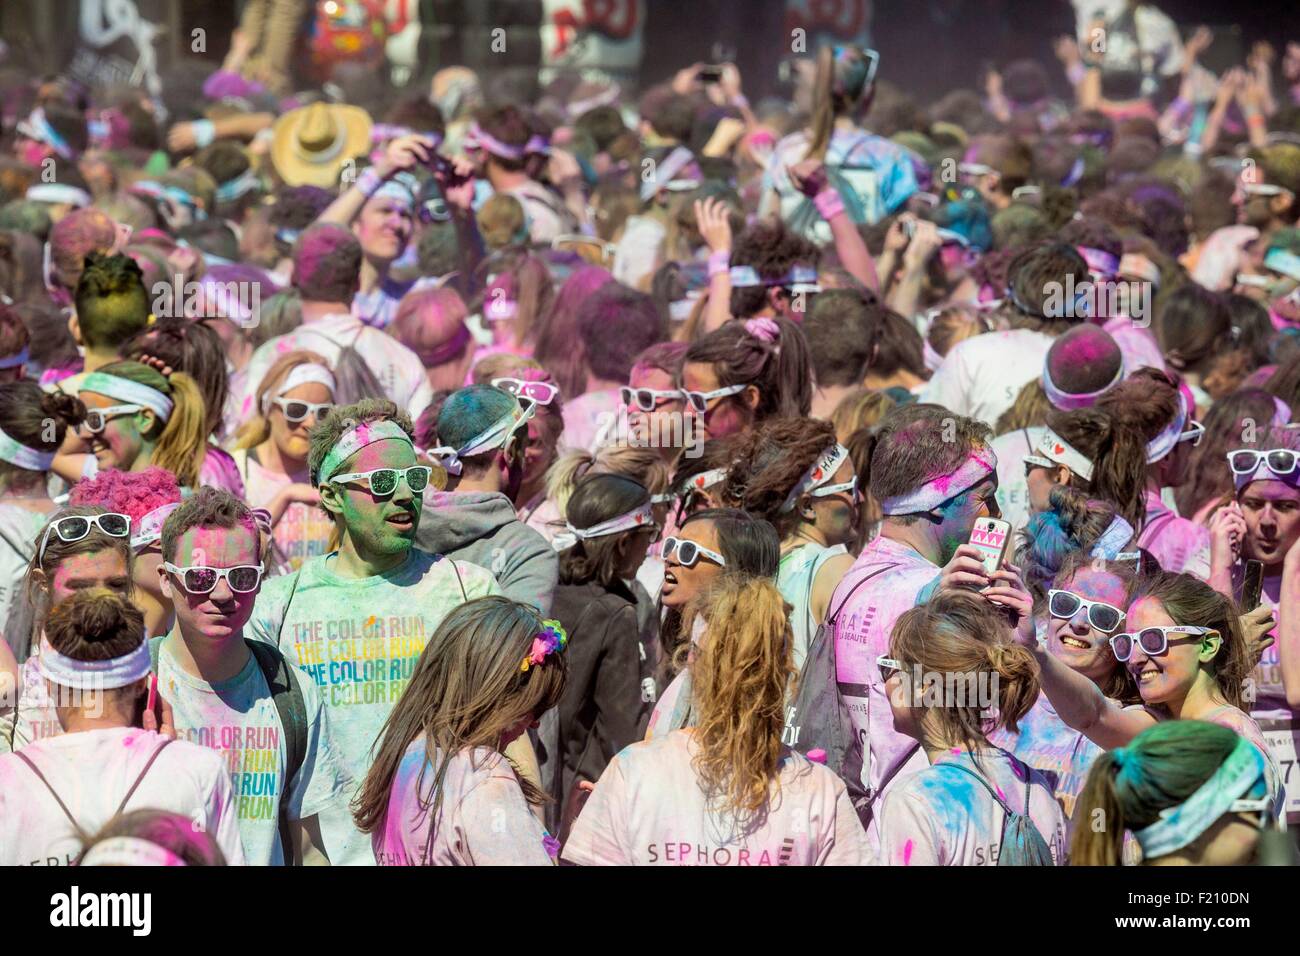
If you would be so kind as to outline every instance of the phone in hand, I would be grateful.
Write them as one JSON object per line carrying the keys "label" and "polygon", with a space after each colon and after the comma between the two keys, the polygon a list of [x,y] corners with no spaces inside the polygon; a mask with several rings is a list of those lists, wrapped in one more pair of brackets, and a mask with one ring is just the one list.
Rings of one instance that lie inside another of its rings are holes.
{"label": "phone in hand", "polygon": [[1246,611],[1253,610],[1259,606],[1261,601],[1263,578],[1263,563],[1254,559],[1247,559],[1245,563],[1241,603],[1241,608]]}
{"label": "phone in hand", "polygon": [[700,68],[696,75],[698,81],[705,84],[715,84],[720,82],[723,72],[722,66],[718,65],[707,65]]}
{"label": "phone in hand", "polygon": [[1002,567],[1011,539],[1011,526],[1007,521],[995,518],[979,518],[976,522],[969,539],[969,544],[980,552],[985,574],[990,576]]}

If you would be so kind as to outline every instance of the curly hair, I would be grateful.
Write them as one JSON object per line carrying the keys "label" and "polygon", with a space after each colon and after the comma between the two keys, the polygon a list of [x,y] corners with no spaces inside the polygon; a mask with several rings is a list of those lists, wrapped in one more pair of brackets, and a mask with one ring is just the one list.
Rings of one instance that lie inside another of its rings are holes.
{"label": "curly hair", "polygon": [[[747,227],[735,238],[731,259],[732,266],[742,265],[751,266],[763,281],[776,280],[787,274],[794,265],[805,265],[816,268],[820,253],[815,245],[784,225],[780,220],[757,222]],[[749,318],[761,311],[768,299],[768,286],[732,288],[730,304],[731,314],[738,318]]]}
{"label": "curly hair", "polygon": [[134,528],[144,516],[159,507],[182,501],[181,487],[175,475],[163,467],[152,466],[138,472],[127,472],[116,469],[103,470],[92,478],[79,482],[73,486],[69,501],[74,506],[98,506],[110,511],[130,515]]}
{"label": "curly hair", "polygon": [[836,441],[835,429],[830,422],[799,418],[773,418],[740,435],[733,446],[733,461],[721,491],[723,498],[748,512],[773,524],[782,540],[795,531],[802,521],[797,508],[783,514],[780,507],[805,471]]}
{"label": "curly hair", "polygon": [[793,663],[793,633],[788,619],[789,607],[771,578],[728,572],[705,594],[696,599],[692,610],[706,615],[710,631],[691,666],[692,704],[696,718],[693,738],[699,748],[691,763],[713,808],[732,813],[740,826],[747,827],[765,817],[785,749],[781,739],[785,713],[785,702],[796,675]]}

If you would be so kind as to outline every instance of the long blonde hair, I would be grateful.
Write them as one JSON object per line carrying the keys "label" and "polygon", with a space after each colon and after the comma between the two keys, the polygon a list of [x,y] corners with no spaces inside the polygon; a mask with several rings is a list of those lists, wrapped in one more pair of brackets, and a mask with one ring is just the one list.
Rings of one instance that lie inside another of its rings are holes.
{"label": "long blonde hair", "polygon": [[198,487],[202,464],[207,453],[207,417],[204,399],[196,381],[185,373],[175,372],[167,376],[150,366],[134,361],[120,361],[101,368],[98,372],[152,388],[173,400],[173,410],[165,422],[157,419],[152,429],[154,446],[149,463],[173,472],[181,486]]}
{"label": "long blonde hair", "polygon": [[709,622],[708,634],[691,666],[695,735],[699,749],[692,764],[713,807],[731,812],[745,828],[764,817],[783,751],[782,736],[785,701],[796,675],[793,662],[793,636],[788,616],[790,609],[772,579],[727,572],[699,601],[708,605],[691,609],[686,614],[705,613]]}
{"label": "long blonde hair", "polygon": [[264,375],[256,393],[256,405],[249,419],[239,427],[233,449],[252,449],[262,444],[271,436],[271,428],[265,409],[270,399],[276,396],[277,390],[293,368],[302,365],[316,364],[329,369],[330,365],[326,359],[316,353],[304,350],[285,353],[272,364]]}

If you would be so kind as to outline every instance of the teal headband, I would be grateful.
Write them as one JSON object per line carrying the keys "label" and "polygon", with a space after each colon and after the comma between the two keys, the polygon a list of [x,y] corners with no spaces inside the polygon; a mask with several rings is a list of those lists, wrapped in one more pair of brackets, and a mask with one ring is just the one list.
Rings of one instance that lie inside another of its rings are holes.
{"label": "teal headband", "polygon": [[358,423],[344,433],[326,455],[319,467],[316,484],[323,484],[338,471],[343,462],[368,445],[384,440],[399,440],[413,447],[412,439],[396,422],[386,419]]}
{"label": "teal headband", "polygon": [[[1181,804],[1162,810],[1158,821],[1134,833],[1146,859],[1168,855],[1193,843],[1226,813],[1231,812],[1239,799],[1256,799],[1262,801],[1267,797],[1266,761],[1258,749],[1245,738],[1239,738],[1235,747],[1224,762],[1206,782]],[[1129,752],[1123,747],[1112,752],[1120,767],[1120,775],[1125,772]]]}

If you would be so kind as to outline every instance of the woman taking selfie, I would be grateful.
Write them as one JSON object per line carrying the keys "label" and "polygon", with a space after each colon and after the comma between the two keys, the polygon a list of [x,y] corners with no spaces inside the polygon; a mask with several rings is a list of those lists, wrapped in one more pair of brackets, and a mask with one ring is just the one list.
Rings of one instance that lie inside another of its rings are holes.
{"label": "woman taking selfie", "polygon": [[557,846],[530,809],[546,799],[503,755],[508,744],[524,733],[560,700],[565,685],[567,636],[556,621],[542,621],[533,608],[492,595],[457,606],[442,621],[418,659],[412,678],[383,726],[373,762],[353,806],[357,827],[370,835],[379,865],[548,865]]}

